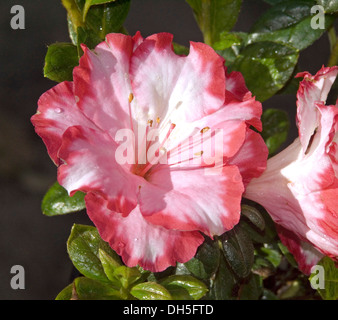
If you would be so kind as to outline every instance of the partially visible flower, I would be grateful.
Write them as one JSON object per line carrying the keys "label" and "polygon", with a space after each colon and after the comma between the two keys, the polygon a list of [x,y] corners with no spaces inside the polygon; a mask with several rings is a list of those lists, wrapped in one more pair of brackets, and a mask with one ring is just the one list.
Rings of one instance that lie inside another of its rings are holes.
{"label": "partially visible flower", "polygon": [[191,42],[189,56],[179,56],[174,53],[172,45],[172,35],[166,33],[156,34],[144,39],[137,33],[134,37],[118,34],[110,34],[92,51],[83,45],[84,54],[73,73],[73,82],[63,82],[43,94],[38,103],[38,113],[31,118],[36,130],[45,143],[50,156],[58,167],[58,181],[72,195],[79,190],[87,193],[85,198],[88,215],[96,226],[100,234],[122,258],[128,266],[139,265],[151,271],[160,271],[177,262],[186,262],[194,256],[198,247],[205,240],[200,231],[209,236],[220,235],[238,223],[240,215],[240,204],[245,185],[254,177],[259,176],[266,168],[267,149],[259,134],[250,129],[251,125],[261,131],[261,104],[254,99],[246,87],[242,76],[236,72],[227,74],[223,59],[206,44]]}
{"label": "partially visible flower", "polygon": [[338,72],[338,67],[326,68],[324,67],[314,76],[306,72],[297,75],[305,78],[301,81],[297,96],[297,122],[300,136],[287,148],[275,156],[268,160],[267,169],[258,179],[253,179],[249,185],[244,196],[260,204],[265,207],[277,225],[277,230],[282,241],[294,255],[302,271],[308,274],[313,266],[325,255],[330,256],[333,260],[338,261],[338,126],[338,104],[326,106],[327,96]]}

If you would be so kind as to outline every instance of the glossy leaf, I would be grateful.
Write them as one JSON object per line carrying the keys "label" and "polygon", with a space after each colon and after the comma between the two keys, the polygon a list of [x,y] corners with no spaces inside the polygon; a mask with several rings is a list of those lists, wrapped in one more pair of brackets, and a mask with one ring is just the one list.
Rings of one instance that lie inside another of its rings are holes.
{"label": "glossy leaf", "polygon": [[120,291],[113,288],[110,284],[91,279],[84,277],[79,277],[74,280],[76,291],[77,296],[79,300],[120,300],[124,298],[121,294]]}
{"label": "glossy leaf", "polygon": [[270,155],[276,152],[287,139],[288,133],[290,127],[290,123],[288,118],[288,114],[284,111],[276,109],[270,108],[263,112],[262,116],[262,120],[263,126],[262,136],[268,148]]}
{"label": "glossy leaf", "polygon": [[266,41],[281,42],[290,45],[298,50],[302,50],[309,46],[321,36],[325,31],[334,21],[334,17],[329,16],[325,16],[325,29],[318,28],[314,30],[311,26],[311,21],[313,17],[311,13],[311,9],[314,4],[313,1],[299,0],[287,0],[280,3],[267,10],[255,24],[248,39],[248,44],[259,41]]}
{"label": "glossy leaf", "polygon": [[241,207],[241,214],[245,216],[249,221],[259,229],[262,230],[264,230],[265,226],[265,221],[262,215],[257,208],[244,204]]}
{"label": "glossy leaf", "polygon": [[73,68],[78,65],[79,59],[77,47],[70,43],[56,43],[49,46],[47,52],[45,59],[44,72],[44,76],[52,80],[57,82],[68,81],[72,81],[72,76]]}
{"label": "glossy leaf", "polygon": [[192,299],[197,300],[201,299],[206,293],[208,290],[205,284],[201,281],[191,276],[185,275],[174,275],[168,277],[160,282],[161,286],[162,285],[170,291],[177,288],[178,287],[184,289],[189,295]]}
{"label": "glossy leaf", "polygon": [[222,235],[222,241],[223,253],[228,263],[232,269],[237,275],[238,277],[243,278],[247,277],[250,273],[254,262],[254,248],[251,239],[245,231],[240,225],[236,225],[233,229],[229,231]]}
{"label": "glossy leaf", "polygon": [[42,211],[44,215],[50,216],[61,215],[83,210],[85,207],[85,203],[84,198],[85,194],[81,192],[77,192],[71,197],[69,196],[67,191],[61,186],[56,182],[50,188],[45,195],[42,201]]}
{"label": "glossy leaf", "polygon": [[303,19],[309,16],[311,8],[314,4],[313,0],[288,0],[286,1],[282,1],[276,5],[275,5],[263,13],[263,15],[259,18],[251,29],[251,33],[259,33],[270,32],[278,30],[289,27],[296,24]]}
{"label": "glossy leaf", "polygon": [[323,7],[325,12],[328,13],[334,13],[338,11],[338,1],[336,0],[317,0],[318,5],[324,6]]}
{"label": "glossy leaf", "polygon": [[[315,287],[318,286],[317,290],[321,296],[325,300],[338,300],[338,269],[335,265],[334,261],[328,257],[323,257],[317,265],[323,269],[319,270],[314,269],[310,277],[310,281]],[[321,288],[321,281],[325,282]],[[320,275],[321,270],[325,272]],[[319,279],[322,275],[323,279]]]}
{"label": "glossy leaf", "polygon": [[73,291],[73,282],[66,287],[56,296],[55,300],[70,300],[72,299]]}
{"label": "glossy leaf", "polygon": [[155,282],[144,282],[146,283],[141,283],[136,285],[130,290],[130,294],[136,298],[140,300],[170,300],[173,298],[172,297],[167,289],[161,285]]}
{"label": "glossy leaf", "polygon": [[109,281],[106,275],[99,256],[99,250],[102,245],[103,240],[101,239],[97,230],[95,227],[89,226],[84,225],[74,224],[72,228],[70,236],[67,242],[67,250],[70,258],[77,269],[81,273],[87,277],[96,280],[107,282]]}
{"label": "glossy leaf", "polygon": [[210,291],[207,298],[211,300],[229,300],[234,299],[233,291],[236,284],[235,278],[231,270],[222,255],[220,259],[220,263],[216,275],[211,282]]}
{"label": "glossy leaf", "polygon": [[220,256],[220,252],[217,241],[213,241],[208,238],[206,238],[203,244],[199,247],[197,252],[194,258],[184,264],[187,268],[191,273],[191,274],[200,279],[207,279],[211,277],[217,270],[219,263]]}
{"label": "glossy leaf", "polygon": [[119,266],[121,267],[117,267],[114,271],[114,274],[115,278],[119,279],[119,280],[124,288],[128,288],[128,287],[139,279],[140,279],[141,275],[142,275],[139,270],[135,267],[131,268],[124,266]]}
{"label": "glossy leaf", "polygon": [[85,3],[83,11],[83,21],[85,21],[86,16],[90,7],[94,5],[98,5],[113,2],[117,0],[86,0]]}
{"label": "glossy leaf", "polygon": [[109,254],[104,250],[99,248],[99,258],[102,264],[105,273],[107,277],[110,281],[116,285],[121,285],[121,283],[117,277],[115,275],[115,270],[122,265],[119,258],[115,252],[115,257],[110,254]]}
{"label": "glossy leaf", "polygon": [[248,87],[256,97],[258,100],[262,101],[266,100],[275,94],[279,90],[280,90],[289,79],[292,74],[298,59],[298,52],[294,49],[288,46],[279,43],[269,42],[258,42],[246,46],[240,53],[231,66],[231,70],[241,71]]}
{"label": "glossy leaf", "polygon": [[93,48],[100,42],[104,41],[106,34],[114,32],[121,32],[125,20],[129,11],[130,4],[130,0],[120,0],[110,1],[101,5],[97,5],[90,7],[86,14],[84,15],[86,0],[61,0],[66,9],[68,14],[68,23],[69,33],[74,45],[78,46],[81,43],[85,43],[89,48]]}
{"label": "glossy leaf", "polygon": [[239,45],[241,43],[242,39],[235,33],[234,33],[225,32],[221,33],[219,41],[214,43],[212,47],[216,50],[224,50],[231,47],[235,45]]}
{"label": "glossy leaf", "polygon": [[230,31],[234,26],[237,20],[238,16],[241,6],[242,0],[186,0],[193,10],[195,17],[200,28],[204,36],[204,40],[206,44],[212,45],[219,40],[220,34],[225,31]]}

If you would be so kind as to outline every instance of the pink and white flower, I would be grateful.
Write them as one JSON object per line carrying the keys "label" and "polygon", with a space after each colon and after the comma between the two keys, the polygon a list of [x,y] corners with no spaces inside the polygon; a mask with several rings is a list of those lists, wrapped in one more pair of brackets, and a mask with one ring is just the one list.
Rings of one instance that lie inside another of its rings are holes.
{"label": "pink and white flower", "polygon": [[281,240],[295,257],[301,270],[305,273],[310,273],[312,268],[325,254],[338,262],[338,150],[337,146],[338,138],[338,101],[333,105],[325,105],[329,91],[338,73],[338,67],[326,68],[324,67],[314,76],[306,72],[297,75],[305,78],[301,81],[297,96],[297,122],[300,136],[287,148],[275,156],[268,160],[267,169],[260,177],[251,181],[246,190],[245,197],[257,202],[266,208],[276,224]]}
{"label": "pink and white flower", "polygon": [[144,39],[137,33],[134,37],[118,34],[110,34],[92,51],[83,45],[84,54],[73,73],[73,82],[62,82],[42,95],[38,103],[38,113],[31,118],[36,130],[45,143],[49,154],[58,167],[58,182],[72,195],[79,190],[86,193],[85,200],[88,214],[101,235],[122,258],[128,266],[139,265],[151,271],[160,271],[177,262],[186,262],[194,256],[198,247],[204,240],[201,232],[209,236],[220,235],[239,222],[241,198],[245,187],[252,178],[260,175],[266,167],[267,149],[259,134],[250,129],[251,125],[261,131],[261,106],[246,88],[243,78],[238,72],[228,74],[224,65],[224,60],[205,44],[191,42],[189,56],[179,56],[173,52],[172,35],[166,33],[156,34]]}

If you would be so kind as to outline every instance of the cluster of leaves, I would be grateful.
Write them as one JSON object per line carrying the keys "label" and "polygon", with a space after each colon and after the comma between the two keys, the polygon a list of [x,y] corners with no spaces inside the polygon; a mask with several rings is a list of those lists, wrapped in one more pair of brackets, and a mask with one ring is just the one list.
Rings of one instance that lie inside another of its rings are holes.
{"label": "cluster of leaves", "polygon": [[[271,219],[262,208],[253,203],[243,203],[240,223],[232,230],[214,239],[206,238],[204,244],[200,246],[195,257],[185,264],[180,263],[160,273],[152,273],[137,267],[129,268],[122,263],[119,257],[100,237],[96,229],[92,226],[74,225],[67,243],[67,249],[71,260],[82,276],[78,277],[57,296],[58,300],[81,299],[137,299],[144,300],[171,299],[175,300],[184,299],[280,299],[311,298],[336,299],[338,295],[336,281],[335,266],[330,259],[325,258],[321,263],[325,268],[325,289],[313,290],[310,286],[309,279],[299,272],[292,256],[280,242]],[[242,72],[248,87],[259,100],[263,101],[278,93],[287,92],[298,87],[297,80],[291,80],[296,71],[300,52],[312,44],[332,25],[338,8],[335,1],[317,0],[264,0],[272,6],[261,16],[248,33],[232,32],[240,11],[242,0],[185,0],[191,7],[204,37],[204,41],[225,57],[228,69]],[[61,0],[67,11],[71,43],[56,43],[49,46],[45,57],[44,75],[51,80],[59,82],[72,79],[72,72],[82,54],[81,43],[93,48],[104,39],[107,33],[116,32],[128,33],[123,25],[129,10],[130,0]],[[84,194],[78,191],[72,198],[57,182],[47,192],[42,203],[43,214],[50,216],[61,215],[85,209]],[[289,121],[286,113],[280,110],[268,109],[262,115],[263,129],[262,135],[272,156],[287,138]],[[311,29],[310,24],[312,18],[311,7],[316,4],[323,6],[325,10],[325,29]],[[175,42],[174,49],[179,54],[188,54],[189,49]]]}
{"label": "cluster of leaves", "polygon": [[[291,0],[281,1],[266,0],[271,6],[255,23],[251,28],[250,32],[231,32],[237,20],[242,2],[241,0],[232,1],[226,0],[209,1],[199,0],[187,0],[194,12],[197,21],[203,34],[205,42],[210,45],[220,54],[225,57],[226,63],[230,70],[240,71],[244,76],[247,85],[259,101],[264,101],[281,91],[288,84],[289,89],[297,89],[297,80],[290,81],[296,70],[300,52],[308,47],[321,37],[325,31],[331,27],[335,19],[335,15],[338,10],[336,1],[310,0]],[[311,22],[315,15],[311,12],[311,8],[316,5],[320,5],[325,9],[324,23],[324,29],[318,28],[314,30],[311,26]]]}
{"label": "cluster of leaves", "polygon": [[118,255],[112,250],[108,244],[101,239],[96,228],[91,226],[79,225],[74,225],[67,243],[68,254],[74,265],[83,276],[75,278],[73,282],[60,292],[56,298],[58,300],[176,300],[180,299],[189,300],[197,300],[205,295],[207,288],[203,282],[189,275],[171,275],[157,281],[153,274],[140,268],[135,267],[131,268],[125,266],[121,261]]}

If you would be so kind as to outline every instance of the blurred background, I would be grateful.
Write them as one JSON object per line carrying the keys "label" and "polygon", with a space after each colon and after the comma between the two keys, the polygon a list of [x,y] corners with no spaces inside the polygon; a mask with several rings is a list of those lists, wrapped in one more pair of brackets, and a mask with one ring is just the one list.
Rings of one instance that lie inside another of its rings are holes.
{"label": "blurred background", "polygon": [[[1,0],[0,5],[0,167],[0,300],[45,299],[52,299],[72,281],[73,268],[66,251],[66,242],[73,223],[92,224],[84,212],[55,217],[45,217],[41,212],[41,201],[44,194],[52,183],[56,181],[56,169],[48,156],[41,139],[36,135],[30,122],[30,118],[36,111],[38,98],[44,92],[56,84],[43,77],[43,67],[47,46],[55,42],[69,42],[65,10],[61,4],[61,0]],[[131,35],[139,29],[144,37],[153,33],[166,31],[174,34],[174,40],[183,45],[188,45],[190,41],[204,41],[195,21],[191,9],[184,0],[132,0],[130,11],[125,26]],[[299,65],[301,70],[315,73],[329,59],[329,39],[324,35],[310,47],[301,53]],[[244,0],[239,18],[234,30],[247,32],[255,21],[269,6],[261,0]],[[286,110],[289,114],[292,126],[286,145],[293,141],[297,134],[294,122],[296,107],[295,103],[296,99],[295,95],[282,95],[271,98],[262,104],[264,108],[272,107]],[[25,30],[11,30],[10,21],[13,16],[10,12],[13,5],[22,5],[25,10]],[[13,265],[22,265],[25,270],[25,289],[13,290],[9,284],[13,275],[10,271]]]}

